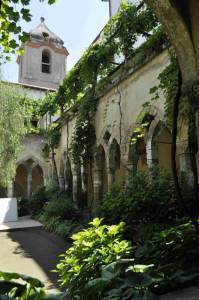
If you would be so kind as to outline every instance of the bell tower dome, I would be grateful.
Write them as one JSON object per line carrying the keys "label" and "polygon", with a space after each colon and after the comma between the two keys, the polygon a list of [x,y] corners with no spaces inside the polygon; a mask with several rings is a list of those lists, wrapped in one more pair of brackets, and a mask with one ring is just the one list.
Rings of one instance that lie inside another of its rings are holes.
{"label": "bell tower dome", "polygon": [[30,31],[30,36],[29,40],[23,46],[24,51],[23,55],[18,57],[19,71],[19,83],[52,89],[56,89],[65,76],[66,72],[66,62],[68,54],[69,54],[67,50],[64,46],[64,41],[55,34],[46,26],[44,18],[41,18],[41,23],[37,27]]}

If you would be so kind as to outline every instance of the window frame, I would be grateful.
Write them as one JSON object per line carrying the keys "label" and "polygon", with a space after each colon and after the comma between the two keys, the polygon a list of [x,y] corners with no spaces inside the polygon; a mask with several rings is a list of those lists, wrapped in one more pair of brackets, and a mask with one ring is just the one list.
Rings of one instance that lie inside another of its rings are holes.
{"label": "window frame", "polygon": [[[50,74],[51,72],[51,52],[47,49],[43,49],[42,51],[41,66],[41,72],[45,74]],[[48,57],[49,62],[46,62],[44,59],[44,54],[47,59]]]}

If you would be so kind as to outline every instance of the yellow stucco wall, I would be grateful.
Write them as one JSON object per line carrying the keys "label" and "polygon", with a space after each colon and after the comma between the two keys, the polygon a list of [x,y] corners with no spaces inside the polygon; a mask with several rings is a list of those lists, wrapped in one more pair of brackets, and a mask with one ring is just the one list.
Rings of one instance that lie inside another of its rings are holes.
{"label": "yellow stucco wall", "polygon": [[[116,86],[114,86],[103,94],[98,102],[98,106],[95,118],[96,142],[97,146],[103,145],[105,152],[107,166],[108,164],[111,144],[114,138],[117,141],[120,147],[121,157],[121,167],[116,172],[116,181],[122,182],[127,173],[126,166],[129,154],[129,145],[131,136],[135,127],[138,114],[142,111],[142,104],[150,99],[149,89],[153,87],[159,83],[157,78],[160,73],[169,63],[169,57],[167,51],[165,50],[130,75]],[[56,150],[56,158],[58,173],[63,172],[63,160],[66,158],[67,152],[70,148],[73,133],[76,120],[74,115],[68,122],[64,122],[61,128],[61,137],[59,146]],[[45,167],[44,177],[48,176],[51,171],[51,166],[50,162],[47,162],[42,155],[42,149],[44,141],[38,137],[34,139],[25,141],[18,160],[22,159],[30,154],[39,158]],[[169,163],[168,146],[164,147],[160,145],[158,146],[161,165],[168,169]],[[163,115],[164,107],[164,99],[161,95],[161,99],[155,104],[156,114],[160,119]],[[146,154],[139,158],[138,167],[139,170],[147,171],[148,168],[146,164]],[[111,135],[110,140],[106,142],[103,138],[106,131],[109,131]],[[104,183],[107,182],[107,171],[104,171]],[[104,189],[107,190],[107,183],[106,183]]]}

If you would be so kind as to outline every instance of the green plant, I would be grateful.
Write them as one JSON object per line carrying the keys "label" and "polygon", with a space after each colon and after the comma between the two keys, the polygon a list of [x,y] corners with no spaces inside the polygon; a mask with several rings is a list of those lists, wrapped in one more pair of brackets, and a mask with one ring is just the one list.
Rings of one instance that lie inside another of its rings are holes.
{"label": "green plant", "polygon": [[182,287],[199,282],[199,264],[197,259],[199,248],[199,239],[198,234],[194,226],[189,222],[184,222],[187,220],[181,220],[181,224],[176,224],[172,226],[167,226],[165,229],[158,226],[151,228],[147,225],[140,229],[139,235],[140,237],[135,254],[136,261],[146,264],[153,264],[154,266],[151,274],[155,280],[154,281],[154,289],[159,293],[164,293],[170,290]]}
{"label": "green plant", "polygon": [[159,298],[148,290],[152,283],[152,277],[146,272],[153,266],[136,265],[133,259],[121,259],[110,264],[102,267],[100,277],[89,281],[86,287],[85,299],[90,300],[104,299],[105,300],[127,300],[140,299],[145,300],[149,299],[153,300]]}
{"label": "green plant", "polygon": [[113,185],[110,191],[105,196],[102,203],[98,209],[98,214],[106,219],[104,220],[109,223],[114,223],[123,220],[127,225],[127,233],[130,238],[136,227],[140,224],[156,223],[163,224],[174,223],[180,214],[176,201],[174,189],[172,181],[169,175],[166,175],[158,169],[153,171],[157,174],[150,179],[150,182],[146,174],[142,172],[137,172],[135,176],[128,179],[128,184],[124,187]]}
{"label": "green plant", "polygon": [[[6,296],[2,299],[14,299],[18,300],[39,299],[44,299],[45,294],[44,289],[44,285],[37,279],[23,275],[18,274],[16,273],[12,273],[0,272],[0,296]],[[22,283],[18,282],[19,278]]]}
{"label": "green plant", "polygon": [[70,238],[74,233],[79,231],[83,229],[83,225],[85,225],[81,222],[74,221],[68,220],[61,220],[56,229],[55,228],[55,233],[61,237],[66,238]]}
{"label": "green plant", "polygon": [[30,209],[33,215],[35,215],[41,212],[45,204],[48,200],[46,196],[46,190],[45,186],[41,186],[37,188],[37,189],[33,194],[30,200]]}
{"label": "green plant", "polygon": [[125,223],[121,223],[118,225],[109,226],[101,224],[102,220],[97,218],[88,224],[90,225],[86,230],[78,232],[72,236],[73,244],[66,252],[67,253],[61,255],[61,260],[57,267],[56,271],[59,273],[59,280],[61,287],[67,288],[67,293],[74,299],[83,299],[82,295],[83,295],[87,283],[92,279],[100,277],[101,268],[103,265],[107,265],[112,262],[129,256],[132,249],[130,243],[122,239],[121,234]]}
{"label": "green plant", "polygon": [[[92,163],[92,148],[95,142],[95,136],[94,119],[100,92],[103,92],[105,84],[110,81],[110,75],[120,66],[122,70],[125,70],[125,62],[137,52],[136,43],[140,37],[149,40],[154,33],[156,38],[152,39],[147,43],[146,48],[142,47],[141,51],[146,50],[154,49],[153,44],[158,45],[158,40],[163,40],[163,33],[159,29],[159,24],[155,16],[149,6],[143,2],[140,4],[130,4],[123,0],[119,12],[108,22],[101,36],[100,42],[94,43],[90,46],[70,72],[66,76],[57,93],[53,95],[49,94],[42,102],[40,111],[42,115],[48,112],[53,115],[58,104],[63,117],[70,118],[71,113],[76,114],[76,123],[74,129],[70,150],[74,161],[78,163],[81,157],[88,165]],[[115,57],[120,57],[120,64],[116,61]],[[141,57],[140,61],[144,60]]]}
{"label": "green plant", "polygon": [[20,216],[24,216],[29,214],[30,212],[30,204],[28,199],[26,198],[25,198],[21,197],[23,198],[19,198],[17,199],[18,215]]}
{"label": "green plant", "polygon": [[[13,53],[20,54],[23,52],[20,48],[22,42],[23,43],[27,40],[29,36],[26,32],[22,31],[22,27],[20,25],[20,21],[22,20],[26,22],[30,22],[32,17],[30,13],[29,5],[32,0],[9,0],[11,1],[2,0],[0,1],[1,21],[0,37],[1,49],[1,53],[0,58],[1,60],[4,54],[6,60],[10,60],[9,54]],[[48,3],[52,4],[57,0],[49,0]]]}
{"label": "green plant", "polygon": [[5,187],[15,177],[16,167],[16,163],[17,157],[21,147],[22,140],[24,136],[27,132],[27,124],[29,120],[27,117],[26,112],[25,105],[22,105],[21,101],[21,97],[18,90],[13,85],[0,82],[0,141],[1,139],[0,148],[0,186]]}
{"label": "green plant", "polygon": [[69,239],[73,233],[80,231],[85,225],[86,227],[86,223],[81,220],[71,219],[73,220],[64,220],[59,217],[60,216],[54,217],[50,217],[48,213],[45,212],[47,211],[43,211],[43,212],[35,216],[36,219],[44,225],[45,229],[49,231],[50,232],[54,233],[63,238],[65,238]]}
{"label": "green plant", "polygon": [[55,184],[53,183],[46,186],[47,187],[43,186],[38,187],[36,191],[33,194],[31,198],[30,203],[31,212],[35,215],[39,214],[43,211],[48,218],[53,217],[59,217],[65,219],[70,219],[74,217],[76,213],[73,202],[69,199],[68,200],[67,195]]}
{"label": "green plant", "polygon": [[64,300],[65,298],[64,294],[60,293],[55,295],[46,295],[43,283],[39,280],[35,278],[28,276],[23,275],[16,273],[12,273],[4,272],[0,271],[0,299],[5,300],[42,300],[46,299],[51,300]]}
{"label": "green plant", "polygon": [[48,202],[44,209],[44,210],[49,217],[59,217],[62,219],[71,219],[75,217],[75,211],[74,204],[70,199],[66,199],[66,195],[64,194],[65,195],[60,195],[58,199],[50,200],[52,201]]}
{"label": "green plant", "polygon": [[57,184],[53,182],[52,182],[48,184],[45,189],[46,199],[47,197],[48,201],[50,201],[54,199],[57,199],[62,192]]}

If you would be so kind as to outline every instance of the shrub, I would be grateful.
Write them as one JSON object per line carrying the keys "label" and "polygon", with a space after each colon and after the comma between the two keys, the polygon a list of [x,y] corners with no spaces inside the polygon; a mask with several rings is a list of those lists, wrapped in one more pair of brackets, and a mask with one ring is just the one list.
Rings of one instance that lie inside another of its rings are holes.
{"label": "shrub", "polygon": [[49,218],[54,217],[59,217],[62,219],[71,219],[75,217],[75,210],[73,202],[69,199],[66,199],[66,195],[64,193],[57,198],[53,198],[53,200],[49,201],[45,207],[44,210],[46,214]]}
{"label": "shrub", "polygon": [[60,218],[58,217],[53,217],[49,219],[48,217],[46,224],[45,222],[45,226],[46,230],[48,230],[50,232],[55,232],[57,227],[59,226],[60,222]]}
{"label": "shrub", "polygon": [[62,219],[71,219],[75,217],[77,212],[76,211],[73,203],[72,200],[68,199],[67,194],[62,191],[56,185],[52,184],[46,187],[42,186],[38,188],[34,194],[32,195],[30,203],[31,209],[31,211],[34,216],[39,214],[41,218],[41,216],[42,211],[45,215],[45,219],[49,219],[53,217],[58,217]]}
{"label": "shrub", "polygon": [[123,230],[124,224],[122,222],[118,225],[109,226],[105,225],[101,225],[102,220],[97,218],[89,223],[90,227],[83,231],[77,233],[72,236],[73,241],[73,245],[63,254],[60,262],[57,266],[57,271],[59,274],[59,281],[61,286],[67,288],[67,293],[74,299],[83,299],[81,295],[85,294],[85,289],[86,285],[91,279],[98,278],[100,275],[102,265],[107,265],[122,258],[128,257],[132,249],[130,243],[120,237]]}
{"label": "shrub", "polygon": [[54,233],[63,238],[70,238],[70,236],[74,233],[79,231],[82,230],[84,224],[82,221],[72,220],[63,220],[59,218],[61,217],[53,217],[49,218],[49,216],[45,213],[47,212],[44,212],[34,217],[44,225],[45,229],[49,231],[50,232]]}
{"label": "shrub", "polygon": [[29,214],[30,212],[30,203],[28,199],[26,198],[25,198],[21,197],[23,198],[19,198],[17,199],[18,215],[20,216],[24,216]]}
{"label": "shrub", "polygon": [[[140,230],[140,237],[142,237],[135,253],[136,260],[144,264],[154,264],[154,269],[153,276],[157,278],[156,289],[161,293],[184,286],[189,283],[194,284],[194,282],[199,283],[199,263],[198,259],[199,245],[199,238],[198,233],[193,225],[189,222],[171,226],[170,226],[165,229],[158,228],[158,226],[154,227],[152,232],[148,225],[144,225],[144,230]],[[152,233],[146,235],[147,231]]]}
{"label": "shrub", "polygon": [[57,184],[56,184],[52,182],[53,183],[48,184],[45,189],[45,191],[46,197],[49,201],[54,199],[54,197],[58,197],[62,192]]}
{"label": "shrub", "polygon": [[0,299],[9,300],[13,299],[18,300],[26,300],[30,299],[35,300],[43,300],[47,299],[56,300],[64,300],[65,298],[64,294],[49,295],[47,296],[45,292],[43,283],[39,280],[35,278],[23,275],[16,273],[12,273],[4,272],[0,271]]}
{"label": "shrub", "polygon": [[[34,278],[22,275],[16,273],[12,273],[0,272],[0,299],[2,295],[3,296],[8,296],[5,299],[40,299],[44,298],[45,293],[43,288],[44,286],[39,280]],[[22,282],[18,282],[19,279]]]}
{"label": "shrub", "polygon": [[149,289],[152,283],[152,278],[147,272],[152,266],[135,265],[134,260],[130,259],[121,259],[110,264],[102,267],[102,269],[100,277],[89,281],[86,287],[86,293],[85,295],[87,300],[93,300],[102,299],[106,300],[137,299],[147,299],[153,300],[157,299],[157,296],[150,292]]}
{"label": "shrub", "polygon": [[46,196],[46,193],[45,186],[41,186],[37,188],[37,189],[33,194],[30,200],[30,208],[31,212],[33,215],[37,214],[41,212],[44,206],[44,205],[48,200]]}
{"label": "shrub", "polygon": [[111,191],[106,194],[98,212],[100,216],[104,217],[105,221],[109,223],[114,223],[123,220],[127,225],[127,229],[129,226],[129,234],[132,234],[134,226],[140,224],[159,223],[166,224],[174,222],[180,214],[175,197],[173,185],[171,178],[159,171],[156,176],[155,176],[149,181],[147,176],[143,173],[139,172],[128,180],[128,185],[125,187],[120,187],[116,185],[113,185]]}

